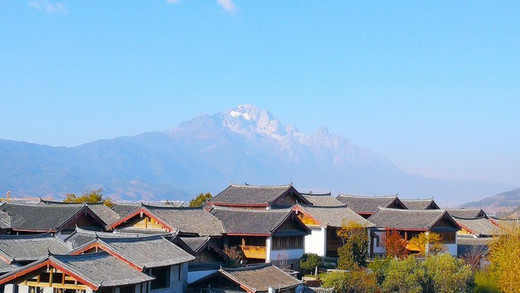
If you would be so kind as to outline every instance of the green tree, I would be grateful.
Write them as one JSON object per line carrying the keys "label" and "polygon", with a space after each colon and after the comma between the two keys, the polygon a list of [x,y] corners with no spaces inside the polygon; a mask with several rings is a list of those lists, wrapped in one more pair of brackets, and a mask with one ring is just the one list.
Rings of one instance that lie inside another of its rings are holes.
{"label": "green tree", "polygon": [[470,266],[463,263],[463,261],[454,257],[448,253],[443,253],[441,254],[428,256],[426,259],[421,265],[426,273],[424,285],[424,292],[449,293],[454,293],[471,292],[474,287],[474,277]]}
{"label": "green tree", "polygon": [[198,207],[202,206],[205,202],[211,199],[212,199],[212,197],[211,193],[204,193],[206,194],[200,193],[197,197],[191,200],[189,204],[189,207]]}
{"label": "green tree", "polygon": [[368,267],[372,272],[374,275],[378,285],[381,287],[386,277],[387,272],[390,262],[391,258],[387,257],[385,258],[377,258],[372,262],[368,265]]}
{"label": "green tree", "polygon": [[379,292],[377,283],[374,275],[362,269],[360,270],[349,272],[335,271],[322,274],[319,277],[322,282],[322,286],[326,288],[333,288],[339,293],[372,293]]}
{"label": "green tree", "polygon": [[66,194],[66,199],[65,197],[64,202],[71,203],[102,203],[110,207],[114,205],[114,204],[110,198],[103,199],[103,191],[100,187],[99,189],[94,189],[84,192],[83,192],[81,196],[77,196],[76,194],[72,193]]}
{"label": "green tree", "polygon": [[322,264],[322,259],[318,255],[313,253],[308,253],[310,254],[305,254],[300,258],[300,262],[299,263],[301,268],[312,272],[314,269],[314,273],[316,276],[317,272],[317,268]]}
{"label": "green tree", "polygon": [[412,293],[419,293],[424,291],[422,285],[425,278],[425,272],[422,266],[420,266],[414,256],[408,256],[406,259],[402,260],[391,259],[387,271],[386,277],[383,283],[383,289],[389,292]]}
{"label": "green tree", "polygon": [[351,221],[343,223],[341,228],[337,231],[337,235],[343,240],[343,245],[338,250],[338,268],[344,270],[355,270],[366,265],[366,260],[368,256],[368,236],[366,228],[354,221]]}
{"label": "green tree", "polygon": [[497,285],[497,281],[496,283],[495,277],[491,272],[487,270],[482,270],[484,271],[479,271],[475,272],[475,282],[476,286],[474,292],[477,293],[499,293],[501,292],[499,287]]}

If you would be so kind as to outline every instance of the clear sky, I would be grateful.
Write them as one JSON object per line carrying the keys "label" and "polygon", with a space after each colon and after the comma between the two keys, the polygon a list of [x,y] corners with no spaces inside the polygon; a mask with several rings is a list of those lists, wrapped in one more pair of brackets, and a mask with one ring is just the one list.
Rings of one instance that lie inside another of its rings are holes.
{"label": "clear sky", "polygon": [[201,113],[213,114],[246,103],[268,109],[285,123],[295,124],[302,132],[309,133],[322,126],[345,136],[358,145],[381,153],[406,171],[432,177],[497,181],[520,185],[520,1],[288,1],[226,0],[130,1],[0,0],[0,139],[18,140],[57,146],[73,146],[99,139],[139,134],[143,132],[168,129]]}

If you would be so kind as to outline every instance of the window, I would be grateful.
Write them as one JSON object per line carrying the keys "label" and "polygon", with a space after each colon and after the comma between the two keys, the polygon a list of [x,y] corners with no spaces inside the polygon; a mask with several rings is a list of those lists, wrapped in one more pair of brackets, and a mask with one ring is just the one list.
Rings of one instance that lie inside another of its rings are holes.
{"label": "window", "polygon": [[151,268],[151,275],[156,278],[156,279],[152,281],[151,285],[151,289],[154,290],[154,289],[167,288],[170,286],[170,273],[171,269],[170,265],[165,267]]}
{"label": "window", "polygon": [[455,244],[456,232],[434,232],[437,233],[440,235],[441,239],[440,241],[445,244]]}
{"label": "window", "polygon": [[286,236],[284,237],[273,237],[273,249],[286,249],[303,248],[303,237],[301,236]]}

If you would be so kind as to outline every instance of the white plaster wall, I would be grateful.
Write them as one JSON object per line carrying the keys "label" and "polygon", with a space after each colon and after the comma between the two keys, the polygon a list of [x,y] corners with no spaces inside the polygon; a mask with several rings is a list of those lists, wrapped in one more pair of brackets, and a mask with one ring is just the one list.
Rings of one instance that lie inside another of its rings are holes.
{"label": "white plaster wall", "polygon": [[53,293],[53,291],[54,291],[52,287],[46,287],[44,288],[43,289],[43,293]]}
{"label": "white plaster wall", "polygon": [[313,253],[319,256],[324,257],[326,253],[326,228],[320,227],[315,228],[311,228],[311,234],[305,236],[304,241],[305,253]]}
{"label": "white plaster wall", "polygon": [[25,285],[19,285],[18,288],[18,293],[28,293],[29,291],[29,287]]}
{"label": "white plaster wall", "polygon": [[265,262],[268,263],[272,262],[271,261],[272,249],[272,237],[267,237],[266,242],[266,258]]}
{"label": "white plaster wall", "polygon": [[14,291],[14,286],[16,285],[10,284],[6,284],[4,288],[4,293],[13,293]]}
{"label": "white plaster wall", "polygon": [[303,250],[305,249],[287,249],[283,250],[275,250],[271,251],[270,256],[270,260],[272,261],[285,260],[285,259],[289,260],[300,259],[303,255],[305,251]]}

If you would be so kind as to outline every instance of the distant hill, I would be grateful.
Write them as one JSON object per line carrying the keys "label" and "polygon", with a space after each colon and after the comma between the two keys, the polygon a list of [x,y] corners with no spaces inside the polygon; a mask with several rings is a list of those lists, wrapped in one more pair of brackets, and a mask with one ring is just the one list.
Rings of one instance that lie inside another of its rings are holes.
{"label": "distant hill", "polygon": [[513,212],[519,213],[518,212],[520,205],[520,188],[518,188],[513,190],[497,194],[483,199],[478,201],[471,202],[461,205],[461,207],[470,208],[481,208],[488,212],[496,214],[499,213],[503,215],[507,215]]}
{"label": "distant hill", "polygon": [[293,182],[296,187],[304,191],[309,189],[372,195],[395,194],[410,198],[435,196],[435,200],[442,205],[454,205],[483,197],[512,187],[507,184],[472,181],[461,181],[432,179],[404,173],[389,160],[370,150],[359,147],[341,135],[329,133],[324,127],[311,134],[300,133],[295,126],[285,125],[268,111],[246,105],[212,115],[202,115],[181,123],[176,127],[166,131],[145,133],[137,136],[95,141],[76,147],[53,147],[14,141],[0,140],[0,192],[10,190],[13,196],[58,196],[71,192],[79,193],[93,187],[102,187],[106,194],[115,198],[132,200],[189,199],[201,192],[220,192],[230,183],[271,184],[285,184]]}

